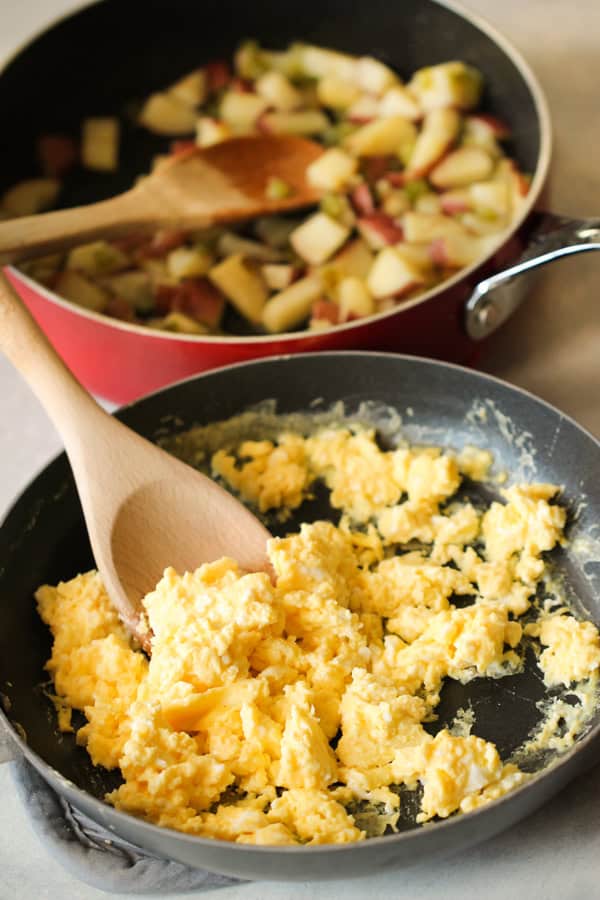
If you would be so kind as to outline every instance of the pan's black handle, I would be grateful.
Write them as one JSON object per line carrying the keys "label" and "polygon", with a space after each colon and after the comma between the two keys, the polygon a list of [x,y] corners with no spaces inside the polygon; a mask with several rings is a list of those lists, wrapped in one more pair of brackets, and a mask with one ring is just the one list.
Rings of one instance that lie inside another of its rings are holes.
{"label": "pan's black handle", "polygon": [[468,335],[475,340],[481,340],[489,335],[505,322],[526,296],[522,284],[517,284],[520,277],[525,273],[571,254],[592,250],[600,250],[600,219],[574,219],[543,213],[527,248],[516,264],[480,282],[474,290],[465,307],[465,325]]}

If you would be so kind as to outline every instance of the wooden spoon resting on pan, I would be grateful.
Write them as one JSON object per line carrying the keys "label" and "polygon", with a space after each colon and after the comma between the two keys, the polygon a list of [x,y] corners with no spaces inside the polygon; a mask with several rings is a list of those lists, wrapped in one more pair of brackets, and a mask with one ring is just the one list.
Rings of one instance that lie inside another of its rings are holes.
{"label": "wooden spoon resting on pan", "polygon": [[[290,136],[249,136],[236,138],[205,148],[192,149],[165,162],[126,193],[95,204],[12,220],[0,224],[0,263],[6,264],[66,249],[73,245],[103,238],[115,238],[131,232],[152,232],[160,228],[196,229],[213,224],[231,222],[303,207],[319,201],[320,193],[306,182],[306,168],[322,154],[323,149],[312,141]],[[267,190],[271,178],[277,178],[289,185],[289,196],[277,199],[269,198]]]}
{"label": "wooden spoon resting on pan", "polygon": [[151,636],[140,600],[155,587],[167,565],[181,572],[226,555],[233,558],[247,571],[271,571],[265,547],[270,533],[242,504],[212,480],[164,452],[106,413],[72,376],[0,272],[0,347],[32,388],[62,436],[73,471],[97,566],[111,599],[128,628],[148,650]]}

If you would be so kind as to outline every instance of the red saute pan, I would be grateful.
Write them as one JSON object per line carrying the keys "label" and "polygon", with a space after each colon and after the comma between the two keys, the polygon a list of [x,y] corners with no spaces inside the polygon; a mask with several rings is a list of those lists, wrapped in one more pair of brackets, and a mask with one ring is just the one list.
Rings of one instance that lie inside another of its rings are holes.
{"label": "red saute pan", "polygon": [[[119,784],[119,774],[94,768],[85,750],[76,744],[74,735],[57,733],[55,711],[41,685],[48,680],[43,666],[50,654],[50,634],[36,614],[33,593],[41,583],[56,583],[94,566],[82,514],[65,454],[61,454],[30,484],[0,526],[0,736],[25,757],[47,783],[65,799],[114,834],[159,855],[213,871],[253,879],[300,880],[367,876],[389,866],[401,867],[423,859],[434,866],[443,854],[486,840],[536,809],[597,760],[600,747],[600,709],[596,711],[573,747],[561,756],[545,751],[521,764],[535,776],[514,792],[474,812],[421,826],[415,825],[415,804],[403,795],[401,832],[353,844],[285,847],[254,846],[211,840],[157,827],[111,808],[101,798]],[[460,448],[470,443],[493,450],[496,465],[510,474],[510,480],[547,481],[564,485],[562,500],[568,511],[567,545],[548,554],[563,576],[566,591],[581,614],[600,624],[600,560],[577,552],[577,546],[599,546],[593,536],[600,520],[600,444],[563,414],[529,394],[475,371],[436,361],[391,354],[351,352],[294,355],[221,368],[171,386],[120,411],[119,418],[151,440],[233,416],[271,397],[281,413],[326,409],[342,400],[349,415],[356,415],[367,401],[374,408],[390,407],[402,416],[404,437],[413,442]],[[447,678],[432,730],[448,725],[460,707],[474,710],[474,733],[496,744],[503,759],[508,760],[543,716],[537,704],[545,695],[533,657],[527,657],[523,672],[499,679],[475,679],[465,685]],[[328,501],[324,498],[305,504],[285,526],[268,520],[273,533],[298,529],[300,522],[332,516]],[[493,497],[490,485],[469,485],[473,503]]]}
{"label": "red saute pan", "polygon": [[[247,3],[236,0],[148,0],[141,11],[137,3],[120,0],[103,0],[59,21],[18,53],[0,76],[0,107],[3,113],[4,143],[0,189],[36,173],[35,140],[41,133],[77,132],[84,116],[120,113],[128,101],[141,99],[204,62],[229,55],[244,37],[257,37],[265,46],[284,47],[296,39],[380,58],[406,77],[424,65],[460,58],[480,69],[486,82],[483,110],[510,123],[513,136],[509,152],[533,179],[520,216],[485,259],[432,290],[391,310],[318,333],[299,332],[274,336],[190,336],[152,331],[79,309],[11,269],[9,274],[19,293],[73,371],[90,390],[116,402],[127,402],[185,376],[230,363],[279,354],[321,350],[378,349],[421,354],[463,363],[475,360],[478,342],[499,326],[525,297],[528,279],[509,276],[501,286],[481,282],[515,262],[525,251],[529,268],[569,252],[600,247],[598,223],[570,221],[532,214],[547,178],[552,132],[545,100],[531,69],[507,41],[478,19],[438,0],[371,0],[350,5],[344,0],[290,0],[283,5],[263,0]],[[166,144],[132,126],[124,116],[121,167],[115,176],[82,172],[64,188],[63,206],[92,202],[126,189]]]}

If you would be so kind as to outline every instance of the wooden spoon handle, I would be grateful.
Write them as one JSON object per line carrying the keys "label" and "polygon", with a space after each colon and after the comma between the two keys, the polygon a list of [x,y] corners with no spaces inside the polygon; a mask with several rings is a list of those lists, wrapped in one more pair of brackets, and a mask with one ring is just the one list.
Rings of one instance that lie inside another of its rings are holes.
{"label": "wooden spoon handle", "polygon": [[95,428],[99,426],[99,416],[110,422],[110,418],[92,398],[79,383],[58,355],[17,295],[4,274],[0,271],[0,348],[25,379],[54,423],[68,450],[76,450],[80,438],[94,422]]}
{"label": "wooden spoon handle", "polygon": [[40,215],[22,217],[0,223],[0,265],[18,262],[37,256],[41,256],[101,238],[119,237],[133,230],[152,228],[152,223],[137,221],[138,204],[131,191],[113,198],[85,206],[51,212]]}

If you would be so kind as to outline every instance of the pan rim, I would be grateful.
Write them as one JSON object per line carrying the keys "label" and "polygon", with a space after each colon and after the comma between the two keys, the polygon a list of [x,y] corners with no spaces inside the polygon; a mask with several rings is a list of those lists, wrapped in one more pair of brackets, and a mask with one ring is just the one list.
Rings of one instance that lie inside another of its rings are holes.
{"label": "pan rim", "polygon": [[[131,324],[78,306],[38,283],[11,265],[6,268],[13,277],[52,304],[74,315],[128,334],[169,341],[174,345],[181,343],[196,345],[257,347],[274,342],[289,343],[351,332],[365,326],[371,326],[441,296],[444,292],[469,279],[475,271],[488,262],[508,240],[517,233],[533,210],[539,198],[547,178],[551,160],[553,138],[551,120],[548,103],[538,78],[528,62],[507,37],[480,15],[464,8],[461,3],[454,0],[427,0],[454,13],[472,24],[492,41],[514,65],[525,83],[533,100],[540,132],[540,144],[538,160],[529,190],[518,216],[500,233],[485,254],[469,266],[459,270],[450,278],[420,295],[405,301],[391,309],[315,332],[305,330],[264,335],[189,335],[155,330],[143,325]],[[0,62],[0,76],[17,57],[35,43],[42,35],[89,8],[99,5],[104,0],[83,0],[73,9],[56,17],[22,41],[16,50]]]}
{"label": "pan rim", "polygon": [[[501,805],[511,803],[525,791],[545,780],[558,770],[567,767],[576,755],[583,754],[587,747],[600,737],[600,720],[567,751],[524,783],[503,796],[467,813],[461,813],[440,821],[428,823],[426,830],[419,826],[394,834],[371,838],[348,844],[328,844],[309,846],[246,845],[230,841],[218,841],[219,847],[241,850],[250,854],[276,851],[281,856],[310,852],[321,855],[330,853],[363,852],[374,845],[406,844],[421,839],[424,833],[438,834],[458,825],[467,817],[472,821],[474,816],[488,816]],[[308,353],[286,354],[227,365],[188,377],[119,408],[118,413],[125,412],[172,389],[193,381],[199,381],[221,373],[244,368],[333,357],[334,359],[364,357],[431,366],[438,369],[457,371],[483,384],[492,383],[544,408],[575,428],[591,441],[600,453],[600,440],[566,413],[532,393],[495,376],[459,365],[419,356],[371,351],[326,351]],[[21,737],[0,705],[0,726],[8,732],[10,740],[17,745],[21,753],[48,784],[48,779],[44,769],[76,799],[71,801],[77,807],[77,797],[83,797],[84,803],[97,808],[101,819],[107,815],[127,824],[133,821],[145,831],[158,838],[167,831],[190,846],[214,847],[216,839],[193,835],[147,822],[129,813],[118,810],[79,787],[36,753]],[[16,510],[25,496],[46,471],[65,456],[63,451],[57,455],[33,477],[12,503],[0,521],[0,530]]]}

